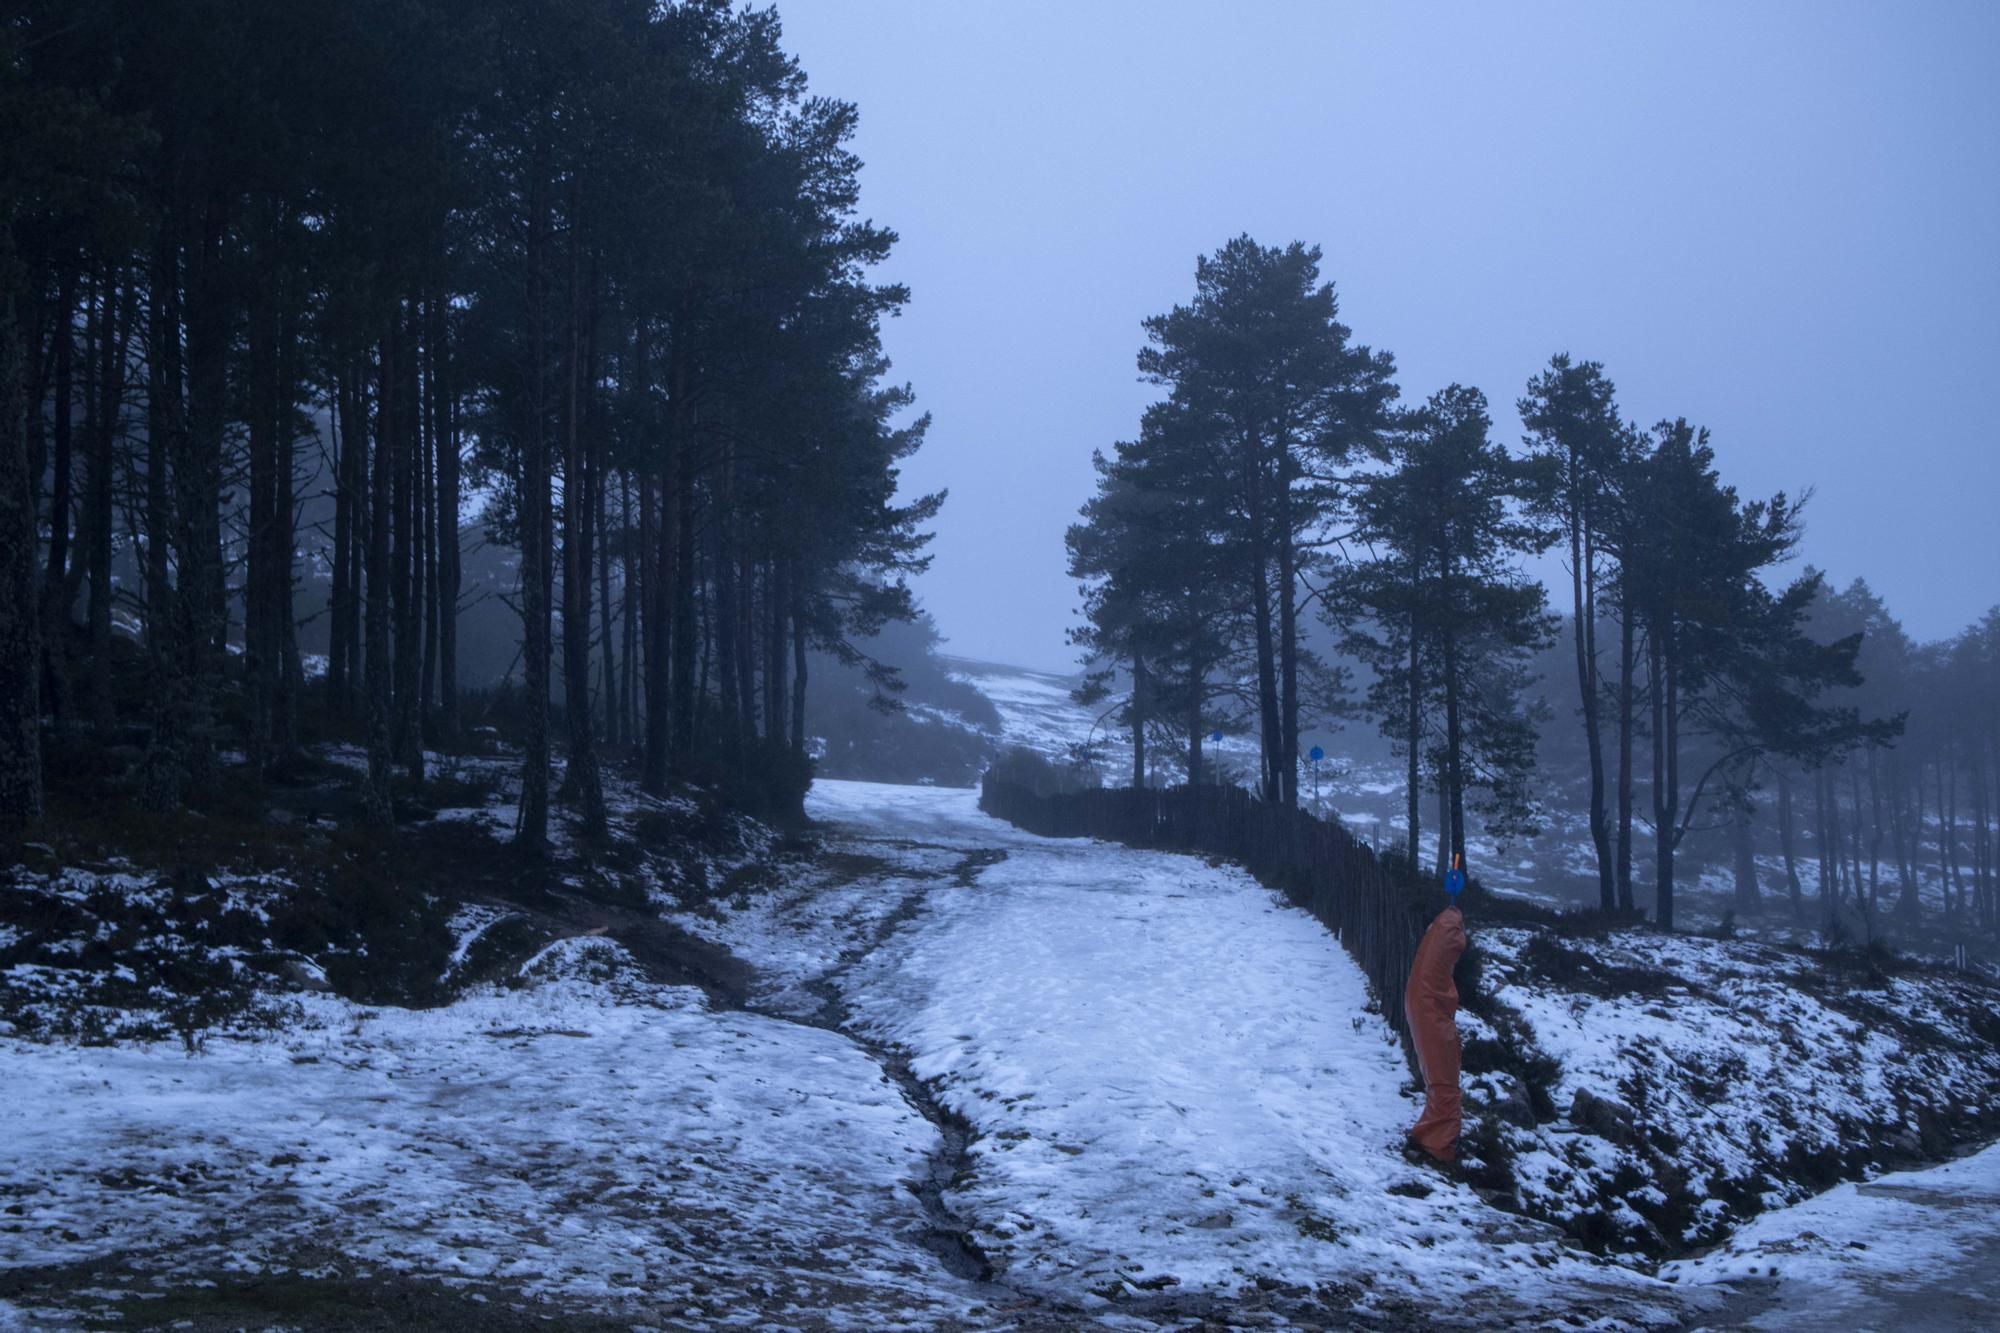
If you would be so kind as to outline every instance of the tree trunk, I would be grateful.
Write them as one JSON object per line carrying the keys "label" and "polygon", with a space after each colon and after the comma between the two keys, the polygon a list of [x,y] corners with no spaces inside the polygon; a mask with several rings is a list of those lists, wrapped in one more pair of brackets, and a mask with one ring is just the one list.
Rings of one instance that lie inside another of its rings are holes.
{"label": "tree trunk", "polygon": [[273,602],[270,593],[271,533],[275,523],[277,452],[276,298],[270,237],[273,228],[266,208],[258,228],[261,242],[251,256],[257,272],[251,281],[248,315],[248,365],[247,404],[249,487],[242,666],[250,717],[250,760],[259,773],[270,764],[276,667],[275,638],[267,619]]}
{"label": "tree trunk", "polygon": [[808,674],[808,634],[803,599],[795,580],[793,588],[792,640],[793,644],[793,673],[791,705],[792,709],[791,732],[794,753],[802,757],[808,753],[808,739],[806,733],[806,713]]}
{"label": "tree trunk", "polygon": [[[1599,873],[1601,907],[1608,912],[1617,907],[1617,889],[1605,797],[1605,776],[1600,734],[1600,698],[1595,637],[1595,604],[1594,551],[1588,529],[1590,522],[1587,510],[1574,504],[1570,512],[1570,537],[1573,592],[1575,650],[1589,770],[1589,825]],[[1570,466],[1577,470],[1582,466],[1573,454]]]}
{"label": "tree trunk", "polygon": [[607,830],[607,817],[596,755],[590,690],[591,572],[591,541],[589,487],[581,432],[587,393],[594,393],[594,385],[585,385],[586,346],[580,246],[575,241],[577,197],[573,185],[570,204],[572,237],[570,246],[565,399],[562,614],[564,683],[569,756],[565,785],[581,802],[585,837],[600,840]]}
{"label": "tree trunk", "polygon": [[1762,897],[1755,857],[1754,807],[1747,807],[1733,815],[1731,827],[1735,888],[1734,902],[1735,910],[1742,914],[1756,913],[1762,906]]}
{"label": "tree trunk", "polygon": [[293,416],[300,382],[299,343],[300,298],[294,282],[289,284],[281,305],[276,363],[275,426],[276,478],[270,541],[269,616],[272,628],[272,646],[277,658],[272,705],[272,745],[281,759],[297,749],[299,698],[304,680],[298,642],[293,580],[296,549],[296,439]]}
{"label": "tree trunk", "polygon": [[601,622],[601,655],[602,726],[606,744],[615,752],[622,743],[617,662],[616,619],[611,592],[611,543],[608,525],[607,478],[608,474],[604,431],[595,429],[592,433],[590,473],[592,511],[598,563],[598,605]]}
{"label": "tree trunk", "polygon": [[393,474],[394,548],[391,561],[395,623],[393,749],[413,785],[422,785],[425,774],[418,704],[422,647],[421,574],[419,519],[422,501],[418,477],[422,462],[421,407],[418,395],[417,349],[422,335],[417,301],[411,299],[396,317],[399,322],[392,372],[396,380],[397,450]]}
{"label": "tree trunk", "polygon": [[1656,838],[1656,923],[1663,929],[1673,929],[1674,858],[1678,809],[1677,723],[1671,650],[1658,626],[1649,637],[1649,684],[1653,722],[1653,803]]}
{"label": "tree trunk", "polygon": [[174,463],[179,549],[177,592],[182,614],[184,683],[177,687],[185,709],[181,738],[188,777],[197,791],[213,790],[216,775],[214,700],[227,623],[219,512],[224,438],[228,414],[229,299],[223,272],[223,248],[227,225],[224,201],[213,197],[203,215],[188,275],[189,295],[186,324],[188,397],[187,428],[180,439],[184,452]]}
{"label": "tree trunk", "polygon": [[1618,910],[1629,912],[1634,908],[1633,881],[1634,756],[1636,651],[1635,620],[1628,590],[1621,619],[1620,650],[1617,821],[1614,882]]}
{"label": "tree trunk", "polygon": [[298,432],[292,428],[292,413],[298,404],[298,386],[304,377],[298,356],[300,300],[295,279],[278,320],[278,513],[270,541],[272,552],[272,615],[278,634],[278,696],[272,710],[272,737],[281,759],[298,750],[298,702],[306,684],[306,668],[298,650],[298,617],[292,605],[292,563],[298,552]]}
{"label": "tree trunk", "polygon": [[768,737],[774,748],[790,748],[791,742],[788,734],[789,692],[789,665],[787,615],[792,603],[790,586],[791,568],[789,562],[773,559],[768,568],[768,606],[767,699]]}
{"label": "tree trunk", "polygon": [[546,150],[537,144],[531,169],[527,252],[529,377],[520,487],[520,511],[525,709],[523,774],[515,843],[528,855],[539,858],[548,855],[550,752],[549,724],[550,620],[548,565],[550,561],[550,488],[546,398],[548,386],[547,270],[548,216],[540,191],[548,177]]}
{"label": "tree trunk", "polygon": [[184,721],[181,695],[187,681],[168,557],[177,525],[169,462],[184,453],[180,438],[185,430],[182,390],[180,314],[180,252],[171,202],[157,225],[149,278],[148,387],[145,596],[152,730],[141,774],[141,800],[155,812],[179,809],[187,774],[180,729]]}
{"label": "tree trunk", "polygon": [[1143,789],[1147,786],[1145,729],[1146,723],[1146,671],[1143,661],[1135,655],[1132,661],[1133,688],[1129,709],[1132,737],[1132,784],[1135,789]]}
{"label": "tree trunk", "polygon": [[433,412],[436,420],[438,589],[438,677],[439,703],[437,727],[440,744],[456,745],[460,728],[458,665],[458,603],[462,584],[459,524],[460,490],[460,451],[454,383],[450,358],[449,307],[441,294],[433,305]]}
{"label": "tree trunk", "polygon": [[369,516],[367,526],[365,661],[364,680],[367,720],[367,773],[364,802],[368,822],[379,828],[393,827],[391,716],[392,696],[390,647],[391,601],[390,537],[392,526],[391,482],[395,472],[399,421],[393,368],[397,321],[390,316],[377,364],[376,448],[368,479]]}
{"label": "tree trunk", "polygon": [[643,559],[634,562],[635,535],[632,522],[632,485],[629,469],[619,471],[622,593],[621,599],[623,672],[621,701],[622,729],[628,747],[639,742],[637,698],[639,661],[638,611],[643,602],[646,584],[641,572],[644,567]]}
{"label": "tree trunk", "polygon": [[1791,776],[1788,769],[1780,767],[1778,773],[1778,804],[1777,813],[1782,855],[1785,866],[1788,896],[1793,918],[1797,922],[1803,920],[1802,885],[1798,872],[1795,839],[1795,828]]}
{"label": "tree trunk", "polygon": [[431,297],[418,306],[423,349],[416,367],[420,393],[419,432],[422,443],[418,462],[417,513],[423,637],[417,696],[418,735],[421,744],[432,744],[437,734],[435,725],[437,672],[440,647],[440,586],[436,473],[441,433],[438,426],[435,330]]}
{"label": "tree trunk", "polygon": [[640,499],[642,566],[646,571],[645,734],[641,784],[650,794],[659,795],[665,792],[672,743],[670,709],[678,709],[678,700],[669,701],[670,654],[679,651],[671,644],[673,537],[667,523],[675,505],[665,473],[660,487],[642,478]]}
{"label": "tree trunk", "polygon": [[1447,783],[1449,794],[1449,838],[1451,858],[1446,865],[1462,865],[1466,849],[1462,724],[1460,713],[1460,671],[1456,630],[1448,628],[1444,636],[1444,676],[1446,713]]}
{"label": "tree trunk", "polygon": [[[44,703],[58,723],[69,715],[67,655],[70,610],[68,556],[72,508],[75,311],[77,281],[74,268],[64,268],[50,324],[54,341],[52,495],[48,517],[49,541],[42,604],[43,625],[42,650],[45,685]],[[39,401],[30,409],[39,414]]]}
{"label": "tree trunk", "polygon": [[1279,613],[1280,721],[1279,742],[1280,803],[1288,809],[1296,808],[1299,767],[1299,717],[1296,582],[1296,553],[1290,515],[1290,451],[1286,448],[1281,454],[1278,503],[1281,519],[1279,526]]}
{"label": "tree trunk", "polygon": [[112,576],[116,445],[123,392],[124,359],[135,300],[132,292],[125,290],[121,304],[121,269],[111,268],[106,271],[101,300],[96,419],[90,442],[92,452],[87,507],[89,518],[89,617],[91,652],[91,713],[99,738],[108,736],[114,721],[111,674],[113,589]]}
{"label": "tree trunk", "polygon": [[1410,866],[1414,873],[1419,868],[1421,779],[1422,716],[1421,702],[1422,692],[1419,620],[1413,610],[1409,628],[1409,662],[1406,728],[1407,740],[1406,816]]}
{"label": "tree trunk", "polygon": [[[670,357],[670,440],[674,455],[672,483],[663,502],[663,548],[662,593],[671,585],[672,611],[671,713],[670,744],[675,761],[684,763],[691,754],[695,738],[697,679],[696,539],[694,416],[688,396],[685,338],[677,329]],[[668,645],[664,635],[658,642],[663,649]]]}
{"label": "tree trunk", "polygon": [[40,407],[28,402],[25,354],[17,321],[18,301],[7,275],[15,260],[9,226],[0,220],[0,839],[9,840],[42,817],[44,796],[40,741],[40,616],[35,579],[36,522],[34,513],[36,480],[30,465],[26,424],[30,411]]}

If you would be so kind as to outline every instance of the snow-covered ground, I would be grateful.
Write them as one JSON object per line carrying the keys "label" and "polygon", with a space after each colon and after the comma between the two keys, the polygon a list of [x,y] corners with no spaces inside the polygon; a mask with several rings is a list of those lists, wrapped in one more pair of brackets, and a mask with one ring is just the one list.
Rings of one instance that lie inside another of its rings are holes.
{"label": "snow-covered ground", "polygon": [[2000,1145],[1929,1170],[1887,1174],[1865,1183],[1844,1184],[1800,1205],[1764,1214],[1709,1255],[1665,1266],[1662,1277],[1684,1283],[1736,1283],[1743,1294],[1733,1303],[1732,1322],[1767,1330],[1981,1330],[1994,1328],[2000,1305]]}
{"label": "snow-covered ground", "polygon": [[[1883,1178],[1763,1215],[1715,1253],[1663,1271],[1580,1252],[1547,1224],[1496,1209],[1467,1183],[1405,1159],[1400,1143],[1419,1106],[1400,1052],[1353,962],[1313,920],[1239,871],[1186,857],[1028,835],[979,813],[972,791],[822,781],[808,799],[825,844],[813,860],[777,858],[771,835],[737,829],[697,874],[636,865],[637,901],[749,966],[734,989],[664,985],[640,949],[597,934],[568,937],[430,1010],[264,988],[258,1024],[217,1025],[195,1055],[174,1038],[83,1044],[47,1029],[0,1032],[0,1326],[170,1323],[176,1316],[241,1314],[213,1292],[282,1274],[320,1283],[426,1282],[472,1327],[481,1311],[677,1328],[1184,1328],[1209,1320],[1262,1326],[1634,1327],[1795,1319],[1834,1300],[1932,1301],[1993,1268],[2000,1241],[1994,1152],[1917,1176]],[[1617,1083],[1628,1027],[1658,998],[1547,1008],[1516,964],[1522,949],[1495,947],[1496,977],[1524,1022],[1592,1088]],[[536,910],[511,900],[467,901],[448,914],[447,975],[494,976],[493,941]],[[632,839],[692,837],[700,812],[618,790],[614,822]],[[1711,1039],[1743,1041],[1767,995],[1715,978]],[[446,824],[504,823],[504,789],[471,787]],[[76,908],[90,899],[64,872],[0,885]],[[159,896],[149,876],[128,866],[105,892]],[[228,883],[247,915],[284,886]],[[1712,1137],[1738,1133],[1752,1102],[1731,1101]],[[1844,1327],[1869,1327],[1870,1310],[1931,1307],[1845,1306]],[[571,868],[552,887],[580,893],[589,885]]]}
{"label": "snow-covered ground", "polygon": [[[1523,1203],[1542,1216],[1571,1219],[1608,1248],[1676,1249],[1713,1244],[1762,1211],[1795,1202],[1844,1175],[1869,1174],[1940,1149],[1969,1132],[2000,1087],[1999,1017],[1994,990],[1949,972],[1913,969],[1900,975],[1871,975],[1850,964],[1751,942],[1713,940],[1638,930],[1567,939],[1543,930],[1478,925],[1471,930],[1483,959],[1480,1006],[1505,1015],[1521,1045],[1556,1062],[1545,1093],[1557,1117],[1533,1125],[1497,1123]],[[1481,1020],[1461,1015],[1468,1040],[1495,1035]],[[1489,1101],[1485,1078],[1472,1074],[1466,1081],[1475,1105]]]}
{"label": "snow-covered ground", "polygon": [[[364,1009],[331,997],[301,996],[298,1022],[261,1040],[212,1041],[197,1059],[165,1044],[103,1047],[9,1043],[3,1050],[8,1095],[0,1108],[0,1252],[6,1268],[84,1265],[136,1254],[144,1280],[98,1283],[81,1308],[146,1323],[148,1302],[176,1284],[313,1266],[331,1273],[386,1271],[441,1279],[498,1302],[511,1293],[591,1307],[612,1303],[646,1316],[717,1325],[817,1327],[830,1307],[852,1328],[929,1327],[976,1304],[911,1239],[927,1222],[902,1182],[922,1169],[933,1134],[868,1057],[837,1035],[757,1015],[710,1012],[697,991],[648,984],[617,945],[599,938],[562,941],[528,966],[523,987],[484,990],[439,1010]],[[12,1312],[26,1327],[52,1326],[76,1315],[30,1307]]]}

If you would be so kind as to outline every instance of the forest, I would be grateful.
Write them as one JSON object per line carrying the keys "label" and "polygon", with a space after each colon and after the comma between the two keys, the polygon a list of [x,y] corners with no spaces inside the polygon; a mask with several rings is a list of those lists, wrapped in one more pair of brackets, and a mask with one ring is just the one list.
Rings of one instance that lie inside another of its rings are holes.
{"label": "forest", "polygon": [[[518,563],[498,591],[520,618],[507,718],[523,744],[517,845],[537,855],[548,846],[552,744],[563,741],[560,791],[591,832],[604,830],[601,754],[635,755],[648,792],[693,777],[736,791],[747,808],[796,809],[807,782],[807,675],[814,654],[858,667],[892,692],[898,681],[850,645],[915,612],[907,587],[943,495],[897,498],[898,462],[920,446],[927,421],[889,375],[878,332],[908,294],[869,275],[897,238],[858,216],[853,105],[812,94],[770,11],[615,0],[568,6],[416,0],[286,6],[94,0],[12,7],[0,39],[0,400],[0,735],[0,814],[17,834],[44,811],[49,777],[90,773],[106,789],[157,811],[204,802],[226,752],[278,773],[309,739],[351,738],[366,746],[365,819],[381,827],[425,780],[425,747],[454,744],[466,724],[458,637],[466,553],[495,541]],[[301,653],[302,622],[325,654]]]}
{"label": "forest", "polygon": [[[1302,736],[1351,719],[1372,721],[1405,761],[1404,855],[1424,845],[1426,794],[1436,797],[1435,869],[1465,855],[1471,820],[1500,835],[1535,835],[1567,807],[1584,812],[1602,910],[1633,912],[1637,828],[1652,848],[1653,919],[1674,926],[1677,853],[1691,834],[1728,831],[1738,913],[1764,906],[1755,841],[1775,841],[1788,910],[1825,928],[1873,939],[1880,917],[1990,932],[2000,925],[1993,824],[2000,769],[2000,607],[1946,643],[1914,644],[1863,580],[1838,590],[1812,567],[1791,573],[1810,495],[1744,497],[1721,477],[1718,441],[1682,417],[1647,426],[1623,418],[1606,368],[1559,352],[1520,392],[1521,446],[1509,449],[1481,390],[1454,383],[1413,406],[1401,404],[1393,356],[1355,341],[1313,246],[1264,247],[1246,234],[1198,260],[1193,301],[1147,320],[1137,369],[1164,393],[1143,415],[1136,437],[1097,455],[1098,490],[1068,534],[1070,569],[1083,588],[1084,622],[1073,635],[1091,671],[1084,693],[1130,732],[1133,783],[1151,782],[1147,747],[1174,747],[1173,772],[1202,783],[1205,737],[1248,731],[1258,738],[1257,790],[1277,803],[1298,802]],[[1554,549],[1569,583],[1553,599],[1525,562]]]}

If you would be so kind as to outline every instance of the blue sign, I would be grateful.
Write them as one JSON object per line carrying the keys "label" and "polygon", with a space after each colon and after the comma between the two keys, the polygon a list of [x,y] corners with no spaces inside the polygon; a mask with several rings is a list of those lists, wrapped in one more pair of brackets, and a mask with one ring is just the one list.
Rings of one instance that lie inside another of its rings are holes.
{"label": "blue sign", "polygon": [[1325,756],[1322,747],[1315,745],[1309,750],[1309,758],[1316,763],[1324,759]]}
{"label": "blue sign", "polygon": [[1219,729],[1212,731],[1210,739],[1216,743],[1220,743],[1223,739],[1223,732]]}
{"label": "blue sign", "polygon": [[1455,902],[1458,896],[1466,886],[1466,877],[1463,869],[1453,868],[1447,872],[1444,883],[1445,893]]}

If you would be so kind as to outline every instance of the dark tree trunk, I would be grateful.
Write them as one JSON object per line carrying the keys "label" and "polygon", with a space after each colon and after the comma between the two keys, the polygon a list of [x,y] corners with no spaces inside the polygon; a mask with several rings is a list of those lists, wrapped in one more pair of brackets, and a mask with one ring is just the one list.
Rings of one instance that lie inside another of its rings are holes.
{"label": "dark tree trunk", "polygon": [[[1901,754],[1892,755],[1890,762],[1890,803],[1892,850],[1896,863],[1899,890],[1896,908],[1897,915],[1906,922],[1915,923],[1920,909],[1909,843],[1908,814],[1909,796]],[[1921,826],[1921,794],[1919,790],[1919,830]]]}
{"label": "dark tree trunk", "polygon": [[422,649],[419,514],[422,496],[417,481],[422,453],[416,355],[421,332],[415,302],[399,303],[393,367],[385,367],[385,382],[392,373],[396,383],[397,450],[393,472],[394,544],[391,567],[394,614],[394,705],[392,743],[395,757],[404,767],[412,784],[421,785],[424,780],[423,740],[418,721],[418,697]]}
{"label": "dark tree trunk", "polygon": [[[1617,889],[1605,797],[1605,777],[1601,742],[1600,697],[1595,629],[1595,588],[1594,553],[1588,510],[1573,505],[1570,518],[1570,549],[1572,570],[1575,650],[1589,770],[1589,825],[1599,873],[1600,905],[1607,912],[1617,907]],[[1571,467],[1580,469],[1581,463],[1573,458]]]}
{"label": "dark tree trunk", "polygon": [[1466,847],[1462,724],[1460,702],[1461,675],[1456,632],[1448,630],[1444,637],[1444,677],[1446,714],[1447,774],[1449,825],[1450,865],[1462,865]]}
{"label": "dark tree trunk", "polygon": [[293,580],[296,549],[296,437],[293,418],[301,379],[298,324],[300,307],[297,291],[288,292],[280,317],[277,368],[277,465],[275,510],[271,538],[271,616],[278,659],[272,720],[273,744],[282,758],[297,748],[299,699],[303,684],[303,669],[298,642]]}
{"label": "dark tree trunk", "polygon": [[277,453],[276,294],[272,287],[274,266],[269,252],[270,221],[266,217],[260,229],[263,241],[253,256],[257,272],[250,285],[248,318],[248,433],[249,495],[244,606],[243,670],[250,715],[250,758],[260,772],[271,762],[272,718],[276,676],[275,637],[267,618],[271,609],[271,533],[275,525]]}
{"label": "dark tree trunk", "polygon": [[1674,686],[1670,648],[1664,641],[1664,631],[1657,626],[1649,637],[1649,686],[1653,726],[1653,807],[1656,842],[1655,920],[1664,930],[1673,928],[1674,857],[1678,811],[1678,770]]}
{"label": "dark tree trunk", "polygon": [[440,633],[437,496],[435,478],[439,440],[434,335],[437,322],[432,316],[430,299],[421,305],[422,354],[416,365],[421,407],[418,434],[421,441],[417,471],[417,521],[420,532],[419,568],[422,593],[422,650],[419,674],[417,711],[420,745],[435,742],[436,689]]}
{"label": "dark tree trunk", "polygon": [[806,721],[806,706],[808,675],[808,638],[803,600],[795,584],[793,592],[792,638],[793,646],[792,720],[791,724],[792,742],[795,753],[803,755],[807,752]]}
{"label": "dark tree trunk", "polygon": [[1754,827],[1754,809],[1747,808],[1733,815],[1731,831],[1735,887],[1735,907],[1738,912],[1747,914],[1760,910],[1762,901],[1755,858]]}
{"label": "dark tree trunk", "polygon": [[28,401],[25,349],[19,332],[17,294],[5,280],[14,258],[6,225],[0,222],[0,838],[9,839],[42,817],[44,796],[40,741],[40,621],[35,564],[36,536],[35,501],[36,480],[29,459],[26,418],[40,407]]}
{"label": "dark tree trunk", "polygon": [[632,487],[629,469],[619,471],[622,593],[621,599],[623,671],[620,704],[623,734],[628,747],[638,742],[636,701],[638,664],[638,611],[643,602],[646,581],[640,575],[645,562],[634,559],[635,534],[632,523]]}
{"label": "dark tree trunk", "polygon": [[432,304],[433,389],[432,402],[437,459],[436,500],[438,667],[438,702],[437,730],[440,744],[456,745],[460,727],[458,687],[458,604],[462,582],[459,525],[460,489],[460,460],[455,393],[450,357],[448,308],[441,293]]}
{"label": "dark tree trunk", "polygon": [[766,708],[768,737],[774,748],[789,746],[787,719],[789,709],[788,686],[788,636],[786,630],[786,613],[791,603],[787,577],[789,566],[774,559],[767,569],[767,600]]}
{"label": "dark tree trunk", "polygon": [[1296,808],[1299,770],[1299,698],[1296,587],[1296,552],[1290,514],[1291,456],[1287,447],[1280,455],[1280,486],[1276,500],[1280,512],[1278,566],[1279,694],[1279,802],[1287,808]]}
{"label": "dark tree trunk", "polygon": [[1409,662],[1406,727],[1407,743],[1406,809],[1410,865],[1413,872],[1420,866],[1421,755],[1422,743],[1422,690],[1420,624],[1413,611],[1409,628]]}
{"label": "dark tree trunk", "polygon": [[1621,623],[1620,652],[1617,823],[1614,881],[1618,910],[1630,912],[1634,907],[1633,876],[1634,759],[1636,650],[1634,618],[1629,591]]}
{"label": "dark tree trunk", "polygon": [[1803,920],[1802,887],[1797,865],[1792,785],[1789,769],[1781,767],[1778,773],[1778,798],[1777,817],[1786,876],[1788,896],[1794,921]]}
{"label": "dark tree trunk", "polygon": [[[671,752],[677,762],[684,762],[691,753],[695,738],[697,679],[696,533],[694,416],[689,398],[682,336],[677,331],[672,355],[670,408],[673,420],[669,438],[674,454],[672,481],[663,500],[662,573],[663,594],[672,585],[671,676],[672,702],[670,737]],[[657,641],[664,648],[665,637]]]}
{"label": "dark tree trunk", "polygon": [[1268,562],[1260,551],[1255,558],[1252,581],[1260,727],[1260,745],[1262,768],[1261,795],[1264,800],[1274,802],[1282,800],[1281,759],[1281,726],[1277,682],[1276,650],[1270,593]]}
{"label": "dark tree trunk", "polygon": [[114,722],[111,675],[113,588],[112,583],[115,465],[123,392],[124,358],[135,301],[130,291],[120,293],[120,270],[106,270],[101,303],[95,426],[90,438],[91,462],[88,500],[89,619],[91,652],[91,713],[98,735],[107,737]]}
{"label": "dark tree trunk", "polygon": [[347,658],[349,651],[346,607],[353,593],[348,580],[348,562],[353,533],[353,502],[348,483],[350,456],[355,449],[345,387],[337,371],[332,381],[332,404],[329,425],[334,445],[333,474],[333,546],[330,595],[328,609],[328,662],[325,683],[326,710],[330,719],[345,715],[348,689]]}
{"label": "dark tree trunk", "polygon": [[761,733],[763,722],[759,715],[759,696],[756,679],[756,669],[759,658],[757,650],[757,618],[759,587],[756,575],[757,564],[746,539],[739,541],[738,568],[738,611],[736,627],[739,638],[737,669],[739,678],[738,695],[742,711],[741,733],[746,742],[754,742]]}
{"label": "dark tree trunk", "polygon": [[1198,791],[1203,781],[1203,684],[1202,673],[1198,665],[1191,661],[1189,665],[1187,688],[1188,692],[1187,705],[1188,754],[1187,765],[1189,787]]}
{"label": "dark tree trunk", "polygon": [[224,651],[227,620],[219,513],[224,437],[228,413],[227,357],[230,338],[228,293],[223,270],[223,248],[227,223],[222,199],[212,199],[203,217],[188,277],[187,343],[188,407],[183,456],[175,460],[177,526],[180,537],[177,589],[185,638],[181,663],[185,677],[176,687],[185,702],[182,738],[188,776],[198,790],[212,790],[215,776],[214,697]]}
{"label": "dark tree trunk", "polygon": [[622,743],[616,633],[616,617],[611,590],[611,538],[608,523],[607,462],[604,432],[595,429],[592,434],[590,471],[593,526],[596,537],[599,618],[601,622],[601,708],[603,732],[606,743],[615,754]]}
{"label": "dark tree trunk", "polygon": [[742,703],[739,693],[736,562],[732,546],[732,521],[734,517],[733,460],[726,446],[716,473],[717,491],[710,525],[714,538],[712,550],[714,607],[711,623],[711,639],[717,659],[721,732],[720,741],[725,761],[733,770],[740,762],[740,727]]}
{"label": "dark tree trunk", "polygon": [[396,318],[390,316],[378,363],[374,461],[369,471],[366,576],[365,680],[367,727],[367,776],[363,802],[369,823],[385,829],[393,826],[392,770],[392,692],[390,647],[391,605],[390,539],[392,527],[392,481],[397,469],[398,400],[395,383]]}
{"label": "dark tree trunk", "polygon": [[521,561],[525,702],[524,759],[516,844],[533,857],[548,854],[548,831],[550,758],[549,717],[550,628],[549,575],[551,529],[549,521],[550,493],[547,401],[548,376],[547,271],[548,217],[540,192],[547,175],[545,152],[538,147],[533,167],[527,252],[529,365],[528,420],[524,425],[519,511],[522,551]]}
{"label": "dark tree trunk", "polygon": [[1130,712],[1132,739],[1132,786],[1143,789],[1147,785],[1146,726],[1148,718],[1147,675],[1144,661],[1136,656],[1132,660],[1133,685]]}
{"label": "dark tree trunk", "polygon": [[[70,609],[68,556],[72,511],[75,310],[78,285],[74,268],[65,267],[50,321],[53,352],[52,498],[48,516],[49,540],[42,602],[44,699],[48,711],[60,722],[69,716],[67,649]],[[30,409],[39,414],[39,401]]]}
{"label": "dark tree trunk", "polygon": [[642,566],[646,572],[645,736],[642,769],[642,787],[656,796],[665,792],[669,764],[670,729],[669,674],[672,613],[672,541],[667,527],[674,505],[669,485],[656,486],[649,480],[642,480],[640,503],[642,531]]}
{"label": "dark tree trunk", "polygon": [[171,811],[180,807],[187,774],[182,735],[186,671],[182,663],[184,648],[170,572],[169,554],[177,525],[170,467],[184,451],[181,438],[186,430],[182,394],[180,315],[180,250],[169,203],[157,228],[150,272],[145,583],[146,623],[149,664],[152,732],[142,769],[141,790],[143,802],[155,811]]}
{"label": "dark tree trunk", "polygon": [[571,224],[564,416],[564,475],[562,599],[564,687],[569,754],[565,785],[581,802],[585,837],[600,839],[608,827],[596,755],[590,688],[591,576],[591,542],[589,486],[582,433],[586,394],[594,392],[594,385],[586,385],[583,280],[580,249],[574,240],[576,193],[571,189]]}

